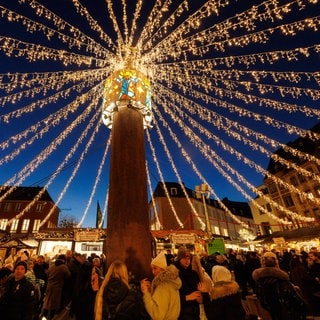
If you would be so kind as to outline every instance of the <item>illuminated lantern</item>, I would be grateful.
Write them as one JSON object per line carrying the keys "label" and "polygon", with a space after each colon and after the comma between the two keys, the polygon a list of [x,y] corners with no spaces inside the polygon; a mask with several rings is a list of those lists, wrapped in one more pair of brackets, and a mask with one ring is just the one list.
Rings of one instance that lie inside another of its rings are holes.
{"label": "illuminated lantern", "polygon": [[106,80],[104,88],[104,97],[102,111],[102,118],[103,122],[108,128],[112,127],[114,111],[115,112],[122,108],[132,108],[138,111],[143,115],[144,127],[150,127],[152,119],[151,100],[151,87],[148,78],[142,73],[134,69],[129,68],[128,69],[124,69],[115,72]]}

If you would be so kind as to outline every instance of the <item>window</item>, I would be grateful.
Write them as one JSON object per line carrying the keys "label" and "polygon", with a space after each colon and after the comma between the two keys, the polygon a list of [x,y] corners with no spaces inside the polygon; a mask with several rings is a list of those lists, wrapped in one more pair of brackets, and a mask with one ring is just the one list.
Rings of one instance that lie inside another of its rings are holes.
{"label": "window", "polygon": [[297,176],[293,176],[291,177],[290,178],[290,182],[293,186],[297,186],[298,185],[298,181],[296,177]]}
{"label": "window", "polygon": [[300,175],[299,173],[298,178],[301,184],[302,183],[303,183],[307,181],[305,176],[301,174]]}
{"label": "window", "polygon": [[228,230],[225,228],[223,228],[223,235],[227,237],[229,236]]}
{"label": "window", "polygon": [[42,212],[43,210],[43,204],[39,203],[36,205],[36,212]]}
{"label": "window", "polygon": [[170,188],[170,195],[174,196],[177,195],[177,188]]}
{"label": "window", "polygon": [[269,222],[263,222],[261,223],[261,227],[263,231],[264,236],[265,235],[269,235],[273,233],[272,232]]}
{"label": "window", "polygon": [[294,206],[294,203],[292,198],[291,195],[287,195],[283,197],[283,200],[286,207],[289,207]]}
{"label": "window", "polygon": [[22,223],[21,232],[23,233],[27,233],[29,228],[30,223],[30,219],[23,219]]}
{"label": "window", "polygon": [[81,246],[81,250],[84,251],[102,251],[103,248],[101,247],[103,246],[101,242],[101,244],[82,243]]}
{"label": "window", "polygon": [[10,230],[11,234],[12,233],[16,232],[18,227],[19,219],[13,219]]}
{"label": "window", "polygon": [[220,235],[220,232],[219,227],[215,226],[214,227],[214,232],[216,235]]}
{"label": "window", "polygon": [[16,203],[15,206],[15,211],[18,212],[22,210],[22,203]]}
{"label": "window", "polygon": [[273,193],[277,192],[277,188],[275,183],[272,183],[268,185],[269,193]]}
{"label": "window", "polygon": [[269,212],[273,211],[272,210],[270,203],[267,203],[266,206],[267,211]]}
{"label": "window", "polygon": [[35,219],[34,222],[32,232],[35,233],[39,231],[41,220],[39,219]]}
{"label": "window", "polygon": [[6,230],[8,219],[0,219],[0,230]]}
{"label": "window", "polygon": [[4,211],[8,212],[9,210],[10,212],[12,204],[7,202],[7,203],[4,204]]}

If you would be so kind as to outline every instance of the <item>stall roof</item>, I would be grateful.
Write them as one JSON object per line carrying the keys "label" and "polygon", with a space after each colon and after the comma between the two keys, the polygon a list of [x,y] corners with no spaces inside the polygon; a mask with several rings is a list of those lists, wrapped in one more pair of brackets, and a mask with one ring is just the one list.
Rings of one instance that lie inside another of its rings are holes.
{"label": "stall roof", "polygon": [[275,232],[270,235],[266,236],[258,237],[254,240],[258,240],[261,239],[263,243],[273,242],[273,238],[279,238],[283,237],[286,241],[309,240],[308,239],[320,238],[320,225],[316,226],[306,227],[296,229],[279,231]]}
{"label": "stall roof", "polygon": [[195,234],[198,236],[202,237],[206,237],[207,235],[208,234],[204,231],[200,230],[151,230],[151,233],[153,237],[158,238],[165,238],[172,234]]}
{"label": "stall roof", "polygon": [[19,247],[17,246],[24,248],[37,248],[38,246],[38,241],[37,241],[33,239],[25,239],[15,238],[11,238],[6,241],[1,243],[0,246],[1,247],[5,248],[12,247]]}

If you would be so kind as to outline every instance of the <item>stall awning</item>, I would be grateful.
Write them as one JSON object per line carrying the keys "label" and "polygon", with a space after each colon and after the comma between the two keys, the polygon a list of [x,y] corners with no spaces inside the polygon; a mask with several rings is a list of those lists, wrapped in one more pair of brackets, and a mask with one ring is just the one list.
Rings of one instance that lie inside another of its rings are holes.
{"label": "stall awning", "polygon": [[[268,236],[264,237],[264,238],[261,243],[267,243],[274,242],[273,239],[276,238],[283,238],[287,241],[291,241],[308,240],[320,237],[320,226],[318,225],[319,226],[306,227],[290,230],[277,231]],[[254,239],[258,241],[258,238]]]}
{"label": "stall awning", "polygon": [[18,238],[14,239],[8,239],[7,241],[0,244],[0,247],[7,248],[13,247],[30,248],[37,248],[38,246],[38,241],[37,241],[33,239],[21,239]]}

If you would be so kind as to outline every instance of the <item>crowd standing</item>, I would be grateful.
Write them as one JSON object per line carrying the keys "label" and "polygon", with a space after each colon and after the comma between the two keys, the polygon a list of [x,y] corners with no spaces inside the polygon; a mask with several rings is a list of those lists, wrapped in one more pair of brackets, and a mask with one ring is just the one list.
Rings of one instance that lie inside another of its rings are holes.
{"label": "crowd standing", "polygon": [[105,256],[93,254],[88,257],[70,250],[51,259],[46,256],[31,256],[26,249],[15,256],[10,256],[3,262],[0,271],[0,314],[5,316],[5,320],[106,320],[110,319],[125,320],[240,320],[251,319],[245,307],[246,296],[255,295],[272,320],[289,320],[320,319],[320,254],[316,248],[311,248],[309,252],[290,249],[281,253],[274,250],[265,252],[236,252],[231,249],[225,254],[219,252],[209,255],[205,252],[200,255],[194,254],[187,246],[181,246],[175,255],[169,250],[159,253],[150,263],[153,279],[142,279],[139,286],[131,283],[126,264],[121,261],[113,261],[106,271]]}

